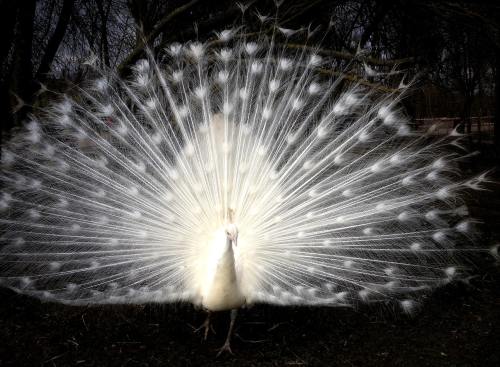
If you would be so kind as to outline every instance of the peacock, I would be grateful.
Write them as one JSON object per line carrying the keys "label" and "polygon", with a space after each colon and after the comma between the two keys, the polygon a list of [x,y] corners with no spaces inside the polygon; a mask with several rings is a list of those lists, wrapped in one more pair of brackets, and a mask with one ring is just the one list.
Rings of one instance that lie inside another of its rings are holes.
{"label": "peacock", "polygon": [[[378,302],[412,313],[422,296],[441,285],[467,276],[467,253],[473,249],[474,227],[461,193],[481,189],[486,175],[463,179],[458,164],[462,157],[459,131],[438,136],[433,129],[416,130],[401,104],[409,85],[381,91],[361,79],[346,78],[344,71],[330,73],[332,62],[314,46],[289,48],[290,29],[277,28],[271,36],[245,34],[241,28],[218,32],[216,39],[205,42],[174,43],[157,54],[150,50],[133,67],[126,78],[90,60],[91,77],[36,113],[2,148],[0,209],[3,246],[0,250],[0,285],[46,301],[77,305],[187,302],[210,312],[232,310],[228,336],[221,350],[228,350],[237,309],[259,303],[286,306],[353,306]],[[209,317],[203,325],[206,337],[210,323]]]}

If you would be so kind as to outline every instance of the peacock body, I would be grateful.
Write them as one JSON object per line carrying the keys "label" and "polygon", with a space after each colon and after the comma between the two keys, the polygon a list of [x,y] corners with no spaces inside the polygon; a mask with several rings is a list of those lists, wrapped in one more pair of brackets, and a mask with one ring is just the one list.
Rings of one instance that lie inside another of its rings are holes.
{"label": "peacock body", "polygon": [[361,302],[387,301],[400,305],[404,311],[411,311],[422,294],[466,272],[454,244],[470,241],[471,229],[460,191],[477,188],[483,178],[461,179],[455,163],[460,157],[447,147],[459,134],[434,138],[431,132],[414,132],[399,103],[404,87],[391,93],[379,93],[359,83],[348,83],[340,76],[327,76],[323,71],[330,63],[308,48],[289,50],[285,42],[278,45],[274,37],[252,41],[225,30],[214,43],[173,44],[158,60],[151,56],[138,62],[127,80],[96,66],[96,77],[72,94],[62,95],[57,103],[42,110],[2,150],[2,197],[0,203],[4,247],[0,251],[0,283],[16,291],[46,300],[74,304],[189,302],[216,311],[252,304],[354,306]]}

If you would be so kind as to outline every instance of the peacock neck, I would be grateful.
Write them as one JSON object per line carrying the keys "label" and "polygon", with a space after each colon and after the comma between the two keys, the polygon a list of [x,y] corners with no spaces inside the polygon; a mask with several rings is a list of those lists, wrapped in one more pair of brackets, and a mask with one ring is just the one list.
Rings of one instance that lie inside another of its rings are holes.
{"label": "peacock neck", "polygon": [[212,311],[228,310],[240,307],[245,301],[242,295],[239,287],[237,274],[235,264],[235,260],[233,246],[233,240],[228,236],[227,236],[224,250],[219,258],[215,267],[212,279],[203,297],[202,303],[204,307]]}

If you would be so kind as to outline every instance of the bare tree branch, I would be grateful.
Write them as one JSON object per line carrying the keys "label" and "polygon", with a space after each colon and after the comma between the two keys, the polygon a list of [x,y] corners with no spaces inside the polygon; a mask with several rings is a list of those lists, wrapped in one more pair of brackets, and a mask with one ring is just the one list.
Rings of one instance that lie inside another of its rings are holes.
{"label": "bare tree branch", "polygon": [[[300,49],[307,50],[312,52],[315,51],[323,55],[331,56],[337,58],[347,60],[352,60],[357,58],[357,56],[351,53],[332,50],[299,44],[288,43],[286,46],[293,49]],[[368,64],[380,66],[391,66],[411,63],[414,62],[414,58],[410,57],[398,59],[380,59],[369,57],[363,57],[362,60]]]}
{"label": "bare tree branch", "polygon": [[120,74],[130,65],[140,57],[144,50],[146,46],[152,42],[163,31],[171,20],[189,9],[201,0],[191,0],[190,2],[175,9],[171,12],[164,16],[149,34],[145,36],[143,41],[138,44],[118,67],[118,71]]}

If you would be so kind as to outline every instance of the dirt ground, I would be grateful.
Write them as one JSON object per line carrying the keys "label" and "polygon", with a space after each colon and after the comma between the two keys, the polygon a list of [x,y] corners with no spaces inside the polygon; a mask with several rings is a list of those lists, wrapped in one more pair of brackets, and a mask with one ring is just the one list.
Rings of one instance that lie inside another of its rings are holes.
{"label": "dirt ground", "polygon": [[[0,288],[0,366],[250,366],[500,366],[500,266],[485,256],[477,259],[477,275],[468,283],[451,284],[439,290],[427,299],[417,314],[411,317],[374,306],[357,310],[330,308],[285,308],[266,306],[257,306],[240,312],[233,345],[234,355],[225,354],[216,359],[216,350],[223,344],[229,317],[225,312],[217,315],[215,321],[216,334],[204,342],[201,335],[193,333],[193,327],[203,323],[204,313],[189,306],[181,305],[113,306],[84,308],[45,303]],[[500,186],[492,185],[491,190],[473,194],[470,201],[470,208],[474,216],[483,219],[481,245],[500,243]],[[498,170],[494,178],[500,182]]]}

